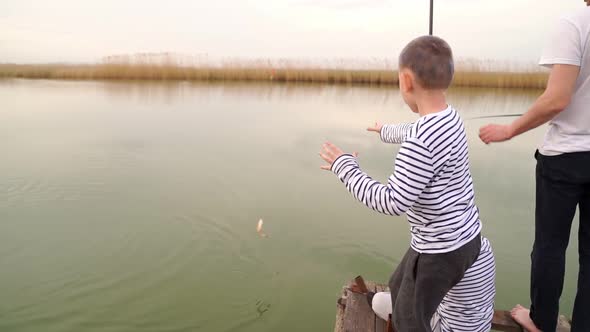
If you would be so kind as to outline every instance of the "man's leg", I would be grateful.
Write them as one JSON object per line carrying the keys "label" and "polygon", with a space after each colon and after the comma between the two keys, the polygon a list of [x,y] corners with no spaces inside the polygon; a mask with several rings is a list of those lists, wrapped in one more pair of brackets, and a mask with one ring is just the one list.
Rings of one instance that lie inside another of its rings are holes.
{"label": "man's leg", "polygon": [[579,205],[580,209],[579,242],[579,269],[577,293],[574,306],[572,328],[572,332],[581,332],[590,331],[590,243],[590,184],[587,184],[582,198]]}
{"label": "man's leg", "polygon": [[559,300],[563,287],[565,268],[565,253],[568,245],[572,220],[582,191],[582,186],[569,179],[568,168],[568,159],[559,156],[553,157],[538,156],[536,175],[535,239],[531,257],[531,283],[530,287],[531,303],[530,317],[538,329],[545,331],[555,331],[559,312]]}

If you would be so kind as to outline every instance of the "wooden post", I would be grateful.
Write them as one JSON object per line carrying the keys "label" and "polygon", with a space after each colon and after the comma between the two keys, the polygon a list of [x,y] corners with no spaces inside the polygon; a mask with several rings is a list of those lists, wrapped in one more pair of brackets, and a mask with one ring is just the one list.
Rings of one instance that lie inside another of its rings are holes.
{"label": "wooden post", "polygon": [[369,291],[365,283],[363,278],[360,275],[355,278],[355,282],[361,292],[366,294]]}

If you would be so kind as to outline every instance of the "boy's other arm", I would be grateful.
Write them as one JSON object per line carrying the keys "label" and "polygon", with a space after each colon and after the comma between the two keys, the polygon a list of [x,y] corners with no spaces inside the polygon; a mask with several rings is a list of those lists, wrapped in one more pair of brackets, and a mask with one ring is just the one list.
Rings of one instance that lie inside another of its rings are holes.
{"label": "boy's other arm", "polygon": [[527,112],[512,123],[507,125],[490,124],[481,128],[479,135],[481,140],[486,144],[505,141],[537,127],[551,120],[568,106],[574,93],[575,85],[580,70],[580,66],[558,64],[552,67],[545,92],[541,95]]}
{"label": "boy's other arm", "polygon": [[402,144],[395,161],[395,172],[390,176],[386,185],[374,180],[361,170],[356,159],[350,155],[340,155],[332,164],[331,169],[346,186],[349,191],[355,198],[373,210],[389,215],[400,215],[406,212],[417,200],[433,177],[434,173],[431,154],[427,147],[419,139],[411,138]]}
{"label": "boy's other arm", "polygon": [[413,123],[392,124],[388,124],[382,125],[378,123],[375,123],[375,126],[367,128],[367,130],[379,133],[382,141],[386,143],[391,143],[400,144],[406,141],[410,134]]}

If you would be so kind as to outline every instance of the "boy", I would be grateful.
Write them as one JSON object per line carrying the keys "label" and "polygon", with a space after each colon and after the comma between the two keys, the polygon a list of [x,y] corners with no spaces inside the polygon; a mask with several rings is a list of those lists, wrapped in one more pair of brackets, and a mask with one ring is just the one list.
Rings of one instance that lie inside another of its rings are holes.
{"label": "boy", "polygon": [[437,37],[423,36],[412,41],[404,49],[399,58],[399,74],[400,90],[405,103],[421,117],[413,124],[376,126],[367,130],[379,132],[382,140],[388,143],[402,143],[395,160],[395,170],[386,185],[373,180],[361,170],[354,156],[343,152],[331,143],[324,144],[320,156],[329,164],[321,168],[333,171],[359,201],[379,212],[391,215],[406,214],[410,224],[411,242],[409,249],[389,280],[390,294],[378,293],[370,300],[375,311],[384,319],[390,315],[396,332],[423,331],[490,331],[493,313],[495,266],[493,254],[488,240],[479,235],[482,227],[474,197],[474,191],[469,166],[467,141],[463,123],[457,112],[446,102],[445,93],[452,81],[454,70],[452,51],[445,41]]}

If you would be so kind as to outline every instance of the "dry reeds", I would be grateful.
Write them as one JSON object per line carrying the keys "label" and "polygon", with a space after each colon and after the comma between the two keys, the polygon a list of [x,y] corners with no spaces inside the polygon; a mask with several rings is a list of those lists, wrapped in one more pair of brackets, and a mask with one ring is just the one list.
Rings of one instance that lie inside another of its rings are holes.
{"label": "dry reeds", "polygon": [[131,64],[127,65],[117,64],[79,65],[22,65],[0,64],[0,77],[9,78],[27,78],[89,80],[178,80],[201,81],[257,81],[300,82],[389,85],[397,83],[397,73],[390,70],[356,70],[312,68],[268,68],[256,67],[252,68],[244,67],[182,67],[166,65],[153,65]]}
{"label": "dry reeds", "polygon": [[[278,61],[261,60],[245,62],[237,61],[229,61],[213,64],[202,61],[189,61],[165,54],[142,54],[131,56],[113,56],[105,58],[102,63],[77,65],[67,64],[44,64],[34,65],[12,64],[0,64],[0,78],[59,79],[82,80],[175,80],[198,81],[260,81],[344,84],[398,85],[398,73],[385,61],[382,67],[374,61],[363,69],[357,64],[351,69],[346,69],[346,63],[338,63],[326,66],[282,60]],[[505,66],[497,68],[485,62],[470,61],[459,64],[454,81],[454,86],[509,88],[545,88],[548,73],[533,70],[519,70]]]}
{"label": "dry reeds", "polygon": [[459,62],[457,68],[454,79],[454,86],[476,87],[505,88],[520,88],[541,89],[546,87],[548,76],[548,72],[539,70],[538,66],[527,65],[507,62],[500,62],[489,60],[481,60],[467,59]]}

